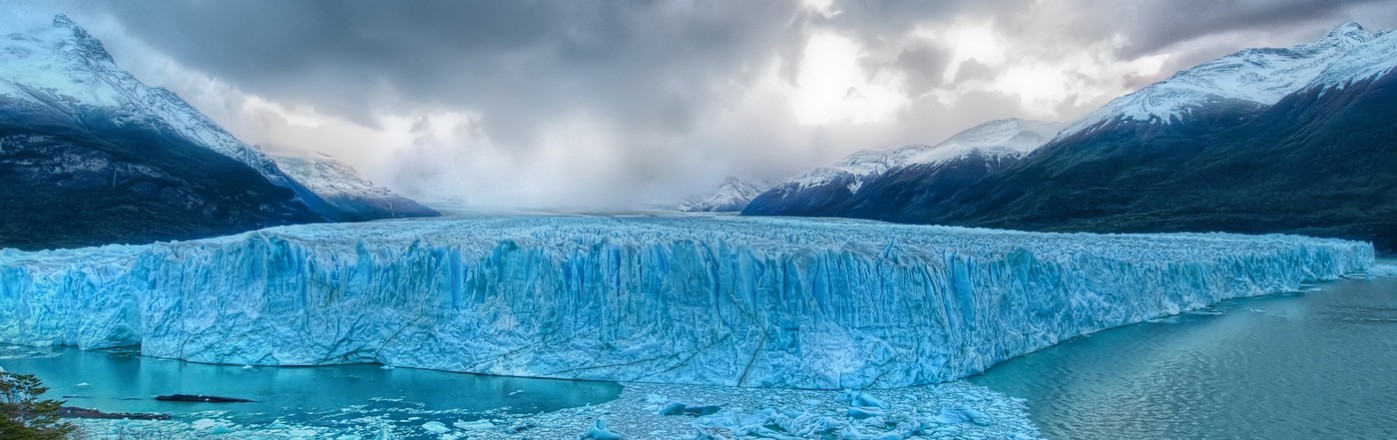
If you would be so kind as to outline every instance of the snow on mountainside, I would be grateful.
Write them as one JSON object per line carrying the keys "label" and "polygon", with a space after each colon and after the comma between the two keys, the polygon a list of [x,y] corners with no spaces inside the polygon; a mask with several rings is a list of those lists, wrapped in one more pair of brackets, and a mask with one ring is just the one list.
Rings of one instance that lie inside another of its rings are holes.
{"label": "snow on mountainside", "polygon": [[1057,123],[1009,118],[987,122],[963,131],[934,146],[912,145],[888,151],[867,150],[856,153],[830,166],[817,169],[782,183],[780,187],[788,191],[798,191],[827,184],[843,178],[849,178],[848,190],[856,194],[865,180],[892,169],[914,165],[930,164],[947,161],[976,151],[992,156],[1018,157],[1034,150],[1051,140],[1064,125]]}
{"label": "snow on mountainside", "polygon": [[241,142],[169,90],[149,87],[118,66],[99,41],[64,15],[57,15],[50,27],[9,34],[0,39],[0,95],[70,111],[75,106],[115,107],[122,110],[120,124],[161,125],[192,141],[252,167],[272,182],[285,186],[292,186],[267,155]]}
{"label": "snow on mountainside", "polygon": [[[17,240],[15,232],[0,231],[0,245],[23,243],[40,246],[180,238],[248,230],[270,225],[319,221],[349,221],[436,214],[400,197],[386,202],[371,190],[366,200],[351,200],[352,192],[335,192],[339,200],[330,202],[283,172],[275,161],[259,149],[243,143],[168,89],[149,87],[116,64],[101,42],[62,14],[45,26],[25,30],[20,23],[7,23],[9,33],[0,39],[0,124],[4,124],[0,163],[4,184],[35,187],[31,199],[47,197],[50,203],[96,206],[122,218],[106,220],[97,213],[80,218],[53,211],[53,216],[72,219],[52,228],[32,230],[34,239]],[[2,198],[0,218],[21,216],[24,208],[38,202]],[[164,235],[157,224],[173,217],[187,224]]]}
{"label": "snow on mountainside", "polygon": [[1182,118],[1204,105],[1227,100],[1239,100],[1267,107],[1295,92],[1317,88],[1343,87],[1353,82],[1376,77],[1391,71],[1397,64],[1397,36],[1388,30],[1370,33],[1357,23],[1348,22],[1339,26],[1317,41],[1288,48],[1260,48],[1246,49],[1177,73],[1171,77],[1114,100],[1061,132],[1059,138],[1120,121],[1145,121],[1168,123]]}
{"label": "snow on mountainside", "polygon": [[[336,161],[331,157],[317,152],[314,158],[281,156],[273,157],[282,170],[330,204],[348,213],[364,211],[366,207],[371,206],[373,212],[386,212],[388,217],[421,216],[437,215],[434,211],[424,207],[411,200],[398,195],[363,178],[351,167]],[[369,218],[381,217],[382,215],[366,217]]]}
{"label": "snow on mountainside", "polygon": [[394,195],[388,189],[377,186],[360,176],[352,167],[338,162],[328,155],[317,153],[314,158],[283,156],[275,156],[274,159],[281,169],[314,192],[324,197],[367,197],[374,198]]}
{"label": "snow on mountainside", "polygon": [[1036,233],[854,221],[735,217],[660,217],[530,216],[427,219],[290,226],[195,241],[34,252],[0,251],[0,343],[75,346],[85,349],[140,345],[143,355],[238,365],[308,365],[376,362],[391,365],[504,375],[699,384],[836,389],[891,388],[953,380],[1072,337],[1207,306],[1223,299],[1297,290],[1303,283],[1366,270],[1375,262],[1368,243],[1292,236],[1247,236],[1224,234],[1107,235]]}
{"label": "snow on mountainside", "polygon": [[705,197],[696,197],[686,201],[678,208],[683,211],[694,212],[722,212],[741,211],[753,199],[762,193],[769,185],[757,185],[750,181],[733,177],[729,177],[714,193]]}
{"label": "snow on mountainside", "polygon": [[1385,253],[1397,249],[1397,153],[1397,133],[1390,122],[1397,119],[1397,32],[1367,32],[1357,25],[1347,22],[1316,42],[1285,49],[1249,49],[1191,68],[1114,101],[1064,131],[1040,149],[1003,167],[970,160],[890,171],[863,183],[859,193],[852,195],[838,182],[790,197],[773,190],[755,199],[743,214],[865,218],[885,221],[1030,230],[1112,232],[1222,231],[1248,233],[1280,232],[1371,241]]}

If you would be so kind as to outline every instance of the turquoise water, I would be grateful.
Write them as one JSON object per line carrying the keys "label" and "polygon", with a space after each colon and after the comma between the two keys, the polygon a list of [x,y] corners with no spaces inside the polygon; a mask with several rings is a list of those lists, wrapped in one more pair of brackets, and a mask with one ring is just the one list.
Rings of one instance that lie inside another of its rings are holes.
{"label": "turquoise water", "polygon": [[1368,281],[1341,281],[1317,285],[1321,290],[1228,301],[1197,312],[1111,330],[1076,339],[997,365],[971,382],[1029,401],[1030,417],[1049,439],[1397,439],[1397,278]]}
{"label": "turquoise water", "polygon": [[[247,424],[268,423],[277,419],[301,424],[329,426],[367,417],[405,421],[411,417],[446,412],[457,418],[471,419],[469,414],[505,408],[505,412],[530,413],[602,403],[616,398],[622,387],[609,382],[538,379],[487,376],[401,368],[388,370],[374,364],[313,367],[245,367],[201,364],[139,356],[136,349],[82,351],[72,348],[40,348],[0,346],[0,367],[11,373],[36,374],[51,388],[48,397],[66,399],[69,405],[115,412],[162,412],[179,416],[208,411],[226,411],[231,420]],[[168,394],[202,394],[251,399],[257,402],[224,404],[155,401],[152,396]]]}

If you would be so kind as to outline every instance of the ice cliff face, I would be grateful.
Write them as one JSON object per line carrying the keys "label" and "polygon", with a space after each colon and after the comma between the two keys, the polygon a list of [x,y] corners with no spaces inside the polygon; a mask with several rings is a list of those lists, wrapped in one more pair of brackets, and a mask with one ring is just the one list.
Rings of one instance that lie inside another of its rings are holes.
{"label": "ice cliff face", "polygon": [[306,365],[363,362],[506,375],[803,388],[895,387],[941,382],[976,373],[996,363],[1080,335],[1208,305],[1224,299],[1297,289],[1302,281],[1332,278],[1373,265],[1373,250],[1365,243],[1291,236],[1050,234],[861,222],[752,218],[499,217],[292,226],[197,241],[36,252],[0,250],[0,342],[35,345],[70,344],[89,349],[141,343],[144,355],[229,364]]}
{"label": "ice cliff face", "polygon": [[1337,27],[1318,41],[1287,48],[1262,48],[1246,49],[1177,73],[1171,77],[1113,101],[1062,131],[1059,138],[1122,121],[1137,121],[1161,123],[1176,121],[1207,105],[1231,100],[1258,106],[1271,106],[1285,96],[1305,90],[1342,87],[1355,82],[1378,77],[1397,67],[1397,36],[1390,31],[1370,33],[1357,23],[1347,22]]}

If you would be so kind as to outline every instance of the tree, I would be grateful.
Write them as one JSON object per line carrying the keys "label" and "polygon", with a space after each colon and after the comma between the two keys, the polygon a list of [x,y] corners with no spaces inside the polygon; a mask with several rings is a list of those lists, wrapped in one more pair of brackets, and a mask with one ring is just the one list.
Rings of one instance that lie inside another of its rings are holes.
{"label": "tree", "polygon": [[66,402],[55,400],[40,400],[40,396],[48,390],[36,376],[0,372],[0,438],[8,440],[62,440],[76,429],[72,424],[60,421],[59,415],[60,407]]}

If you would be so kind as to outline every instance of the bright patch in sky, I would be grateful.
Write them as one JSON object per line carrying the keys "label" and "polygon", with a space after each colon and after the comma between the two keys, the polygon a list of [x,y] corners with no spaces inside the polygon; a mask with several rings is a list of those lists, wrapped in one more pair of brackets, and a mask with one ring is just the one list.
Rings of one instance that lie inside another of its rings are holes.
{"label": "bright patch in sky", "polygon": [[808,126],[825,125],[840,122],[858,124],[887,121],[910,102],[904,91],[902,74],[883,70],[868,73],[861,64],[862,50],[855,42],[842,36],[826,33],[817,33],[808,40],[799,64],[795,81],[785,92],[797,123]]}
{"label": "bright patch in sky", "polygon": [[834,0],[802,0],[802,6],[818,13],[822,15],[826,18],[830,18],[840,13],[840,11],[833,9]]}
{"label": "bright patch in sky", "polygon": [[960,69],[965,62],[972,60],[988,66],[996,66],[1004,63],[1006,49],[998,40],[990,23],[972,23],[962,20],[958,20],[943,32],[924,35],[936,39],[941,39],[950,43],[952,47],[952,58],[947,68],[943,73],[943,81],[952,83],[956,80]]}

